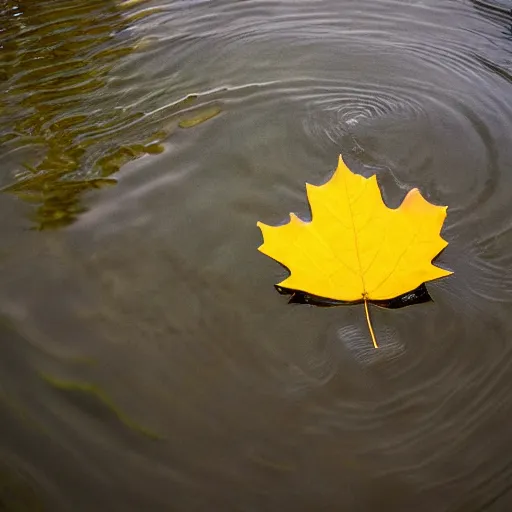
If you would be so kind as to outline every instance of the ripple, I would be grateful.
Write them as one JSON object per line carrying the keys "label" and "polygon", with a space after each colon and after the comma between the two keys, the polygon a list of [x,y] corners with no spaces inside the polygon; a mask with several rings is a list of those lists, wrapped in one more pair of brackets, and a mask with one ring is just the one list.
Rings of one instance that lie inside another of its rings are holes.
{"label": "ripple", "polygon": [[[11,95],[2,100],[14,124],[3,131],[10,158],[32,138],[32,144],[51,148],[66,177],[90,177],[99,161],[110,175],[136,156],[147,156],[125,172],[119,186],[94,196],[89,213],[68,229],[44,238],[25,238],[3,272],[1,309],[29,327],[32,336],[54,349],[24,357],[25,342],[11,343],[19,353],[14,375],[5,363],[7,389],[33,406],[34,412],[57,440],[82,454],[85,478],[99,465],[115,496],[132,507],[133,496],[158,508],[193,510],[244,508],[248,510],[335,509],[446,511],[477,509],[507,491],[512,472],[508,448],[512,368],[510,308],[512,294],[511,125],[509,54],[499,19],[481,15],[483,2],[314,1],[276,0],[157,2],[157,12],[127,0],[141,20],[110,35],[96,16],[98,36],[75,39],[85,46],[55,60],[32,62],[38,38],[73,32],[83,12],[63,15],[61,26],[45,19],[25,33],[27,48],[9,54],[27,65],[7,77]],[[450,207],[444,233],[450,244],[438,261],[456,273],[446,280],[426,284],[434,302],[393,311],[373,307],[370,314],[381,349],[373,350],[362,308],[355,305],[328,310],[291,306],[271,288],[281,270],[258,255],[255,221],[265,216],[280,221],[291,211],[307,212],[303,183],[325,181],[341,151],[361,174],[377,174],[387,204],[398,204],[407,190],[417,185],[430,201]],[[18,368],[28,374],[55,374],[59,382],[96,382],[127,416],[161,434],[165,440],[155,449],[145,440],[128,445],[119,426],[91,416],[87,409],[35,383],[19,386]],[[99,364],[78,368],[50,354],[77,354],[81,351]],[[207,131],[182,130],[220,112]],[[151,34],[151,44],[131,53],[135,35]],[[24,170],[34,181],[45,173]],[[43,119],[30,115],[30,102]],[[91,51],[92,61],[76,57]],[[133,490],[127,499],[117,489]]]}

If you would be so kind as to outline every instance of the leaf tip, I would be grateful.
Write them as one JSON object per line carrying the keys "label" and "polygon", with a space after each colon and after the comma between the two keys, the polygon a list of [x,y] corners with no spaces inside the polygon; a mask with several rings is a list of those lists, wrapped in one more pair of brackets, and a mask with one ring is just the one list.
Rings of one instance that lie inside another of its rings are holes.
{"label": "leaf tip", "polygon": [[266,224],[261,221],[257,221],[256,226],[260,229],[262,233],[264,232],[266,228],[269,228],[273,226],[271,226]]}
{"label": "leaf tip", "polygon": [[303,224],[303,222],[295,213],[291,212],[289,215],[289,219],[290,224]]}
{"label": "leaf tip", "polygon": [[342,154],[340,152],[338,159],[338,164],[335,173],[342,172],[348,170],[350,171],[344,159]]}
{"label": "leaf tip", "polygon": [[[263,238],[263,241],[265,238],[265,228],[270,227],[260,221],[259,220],[256,224],[256,225],[260,230],[261,234]],[[258,249],[260,249],[259,247]]]}
{"label": "leaf tip", "polygon": [[444,268],[440,267],[434,263],[432,263],[432,266],[436,269],[436,273],[437,275],[432,279],[437,279],[447,277],[454,274],[454,271],[448,270]]}

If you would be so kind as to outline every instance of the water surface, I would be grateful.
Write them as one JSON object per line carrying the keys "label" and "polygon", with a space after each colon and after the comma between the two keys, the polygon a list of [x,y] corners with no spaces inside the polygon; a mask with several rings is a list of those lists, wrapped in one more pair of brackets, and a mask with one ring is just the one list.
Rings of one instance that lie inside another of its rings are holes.
{"label": "water surface", "polygon": [[[500,512],[512,508],[512,455],[509,446],[512,413],[511,278],[512,252],[512,42],[510,5],[505,2],[361,0],[188,0],[112,1],[58,0],[39,2],[6,0],[0,3],[0,231],[1,434],[0,501],[9,510],[237,511]],[[418,187],[431,202],[449,206],[443,235],[450,243],[438,262],[455,275],[427,286],[435,302],[394,310],[371,308],[380,350],[373,350],[362,307],[318,308],[289,305],[272,287],[286,272],[256,250],[262,239],[255,222],[281,223],[291,211],[307,215],[304,181],[320,184],[329,178],[340,152],[361,175],[376,174],[388,206],[397,206],[410,188]]]}

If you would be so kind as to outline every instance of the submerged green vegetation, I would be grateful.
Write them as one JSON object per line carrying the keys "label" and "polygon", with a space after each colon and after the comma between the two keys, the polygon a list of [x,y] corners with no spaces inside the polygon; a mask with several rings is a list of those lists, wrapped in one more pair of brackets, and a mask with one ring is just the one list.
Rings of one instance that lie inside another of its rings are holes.
{"label": "submerged green vegetation", "polygon": [[2,190],[13,194],[34,206],[32,218],[38,229],[56,228],[70,224],[85,208],[81,200],[84,192],[116,184],[114,175],[125,164],[142,156],[164,152],[163,144],[178,122],[183,127],[193,127],[220,113],[219,106],[197,106],[199,113],[184,112],[184,120],[180,115],[183,109],[189,109],[199,96],[193,94],[168,107],[167,116],[176,116],[176,123],[161,123],[149,113],[123,105],[124,89],[112,82],[122,81],[116,74],[116,68],[122,60],[147,48],[143,40],[128,30],[134,23],[157,13],[158,9],[144,8],[145,0],[128,0],[116,3],[110,0],[52,0],[45,2],[33,2],[26,0],[8,0],[0,4],[0,117],[0,147],[3,155],[23,149],[27,156],[10,176],[1,175]]}
{"label": "submerged green vegetation", "polygon": [[41,374],[41,378],[49,385],[56,390],[63,392],[71,396],[85,397],[93,400],[96,404],[101,406],[125,426],[138,433],[155,440],[163,439],[159,435],[136,423],[117,407],[111,398],[99,387],[93,384],[85,382],[67,381],[58,379],[46,374]]}
{"label": "submerged green vegetation", "polygon": [[34,488],[33,483],[22,474],[3,465],[0,468],[0,510],[4,512],[42,512],[46,510],[43,505],[39,496]]}

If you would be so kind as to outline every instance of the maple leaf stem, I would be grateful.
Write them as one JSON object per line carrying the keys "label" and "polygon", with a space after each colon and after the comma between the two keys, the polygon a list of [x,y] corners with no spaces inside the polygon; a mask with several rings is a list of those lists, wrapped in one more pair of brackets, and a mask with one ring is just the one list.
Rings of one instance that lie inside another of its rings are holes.
{"label": "maple leaf stem", "polygon": [[365,297],[364,302],[365,310],[367,322],[371,336],[374,348],[376,349],[379,348],[379,347],[377,343],[375,334],[372,325],[369,313],[368,302]]}

